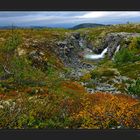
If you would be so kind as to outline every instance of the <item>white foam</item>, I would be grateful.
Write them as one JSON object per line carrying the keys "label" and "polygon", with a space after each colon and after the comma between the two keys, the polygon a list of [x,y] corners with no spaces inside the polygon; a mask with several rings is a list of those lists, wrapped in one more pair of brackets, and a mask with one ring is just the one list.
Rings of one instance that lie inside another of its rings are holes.
{"label": "white foam", "polygon": [[94,59],[92,60],[96,59],[99,59],[104,58],[106,51],[107,53],[108,48],[105,48],[102,52],[101,54],[86,54],[84,57],[87,59]]}
{"label": "white foam", "polygon": [[120,45],[118,45],[116,49],[115,54],[119,51],[120,47]]}
{"label": "white foam", "polygon": [[114,60],[114,57],[116,53],[120,50],[120,45],[118,45],[116,49],[113,57],[112,60]]}

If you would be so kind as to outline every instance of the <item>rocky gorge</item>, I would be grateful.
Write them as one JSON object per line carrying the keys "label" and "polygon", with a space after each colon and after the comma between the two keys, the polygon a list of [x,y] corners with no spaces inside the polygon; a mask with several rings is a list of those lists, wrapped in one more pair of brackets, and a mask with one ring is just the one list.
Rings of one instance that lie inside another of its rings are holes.
{"label": "rocky gorge", "polygon": [[[19,56],[27,56],[28,59],[32,61],[32,65],[35,69],[37,68],[41,69],[45,71],[50,67],[58,68],[56,66],[62,67],[63,64],[66,69],[69,69],[68,72],[60,72],[61,77],[66,79],[73,80],[78,82],[85,87],[86,91],[90,93],[94,93],[99,91],[113,93],[118,93],[125,92],[128,85],[128,83],[124,83],[124,81],[131,81],[135,80],[125,74],[121,74],[119,69],[113,66],[114,58],[117,52],[121,51],[122,47],[128,49],[130,44],[133,39],[140,37],[140,33],[116,32],[107,33],[103,36],[97,37],[94,41],[88,40],[89,34],[88,32],[81,32],[73,31],[75,32],[65,33],[63,39],[59,39],[57,38],[53,40],[47,41],[43,38],[39,41],[34,39],[31,43],[29,39],[26,39],[26,48],[18,48],[16,51]],[[31,50],[27,50],[28,47]],[[55,36],[58,37],[57,33]],[[50,59],[47,58],[49,55]],[[50,45],[53,46],[54,47],[50,47]],[[3,76],[0,78],[3,79]],[[5,75],[9,75],[8,73]]]}
{"label": "rocky gorge", "polygon": [[[97,68],[98,68],[98,63],[106,58],[111,61],[113,62],[114,57],[117,52],[123,48],[129,48],[128,44],[129,44],[131,39],[136,37],[140,37],[140,33],[129,33],[125,32],[113,33],[109,33],[101,39],[99,46],[92,46],[91,43],[86,40],[86,34],[82,35],[80,33],[76,32],[75,33],[69,34],[66,38],[66,39],[57,43],[58,47],[58,55],[66,67],[72,68],[71,72],[67,74],[67,78],[73,78],[78,81],[79,81],[81,77],[92,71]],[[123,84],[123,81],[131,79],[129,77],[123,76],[121,75],[117,69],[113,68],[108,68],[108,72],[113,72],[114,75],[110,75],[111,79],[108,79],[107,78],[107,76],[103,76],[98,79],[88,79],[88,81],[84,82],[79,82],[83,85],[84,85],[88,92],[92,93],[100,91],[102,91],[114,93],[119,93],[122,91],[119,91],[115,85],[119,85]],[[95,88],[88,88],[88,85],[94,85]],[[107,79],[106,81],[104,82],[100,82],[104,79]],[[125,42],[124,44],[122,43]],[[106,69],[105,67],[104,70]]]}

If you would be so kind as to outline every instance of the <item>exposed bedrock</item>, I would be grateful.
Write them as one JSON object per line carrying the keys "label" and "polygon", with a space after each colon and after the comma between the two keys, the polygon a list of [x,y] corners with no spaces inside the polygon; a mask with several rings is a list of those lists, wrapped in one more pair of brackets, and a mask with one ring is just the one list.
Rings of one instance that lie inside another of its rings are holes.
{"label": "exposed bedrock", "polygon": [[[140,35],[139,33],[132,33],[121,32],[117,33],[110,33],[106,35],[106,36],[102,38],[101,45],[95,48],[93,48],[93,51],[98,54],[99,54],[106,48],[108,48],[107,52],[107,56],[108,54],[109,58],[112,58],[117,48],[121,43],[123,41],[129,42],[129,39],[133,37],[139,37]],[[126,45],[125,43],[125,47],[128,47],[127,43]]]}

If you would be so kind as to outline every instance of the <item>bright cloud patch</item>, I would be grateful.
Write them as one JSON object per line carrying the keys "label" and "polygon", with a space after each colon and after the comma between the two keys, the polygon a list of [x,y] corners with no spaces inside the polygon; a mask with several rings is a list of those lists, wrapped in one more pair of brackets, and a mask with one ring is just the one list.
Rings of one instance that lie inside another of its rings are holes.
{"label": "bright cloud patch", "polygon": [[54,26],[59,27],[59,26],[63,27],[67,26],[67,27],[82,23],[92,23],[109,24],[126,23],[127,21],[132,22],[140,22],[140,12],[132,11],[90,11],[82,11],[78,12],[74,11],[68,11],[66,12],[0,12],[0,26],[4,26],[13,24],[20,26]]}

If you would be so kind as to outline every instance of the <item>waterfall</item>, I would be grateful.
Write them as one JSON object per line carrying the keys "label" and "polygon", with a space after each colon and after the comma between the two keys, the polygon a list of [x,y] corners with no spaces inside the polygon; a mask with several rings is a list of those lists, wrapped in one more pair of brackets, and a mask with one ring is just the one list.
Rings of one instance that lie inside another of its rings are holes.
{"label": "waterfall", "polygon": [[103,57],[104,57],[105,53],[107,52],[108,48],[105,48],[102,52],[100,56]]}
{"label": "waterfall", "polygon": [[120,47],[120,45],[118,45],[116,49],[115,54],[119,51]]}
{"label": "waterfall", "polygon": [[94,59],[92,60],[96,59],[99,59],[104,58],[106,51],[107,53],[108,48],[105,48],[102,52],[101,54],[88,54],[84,56],[86,59]]}
{"label": "waterfall", "polygon": [[118,45],[113,56],[112,60],[114,60],[114,58],[115,54],[119,51],[120,47],[120,45]]}

